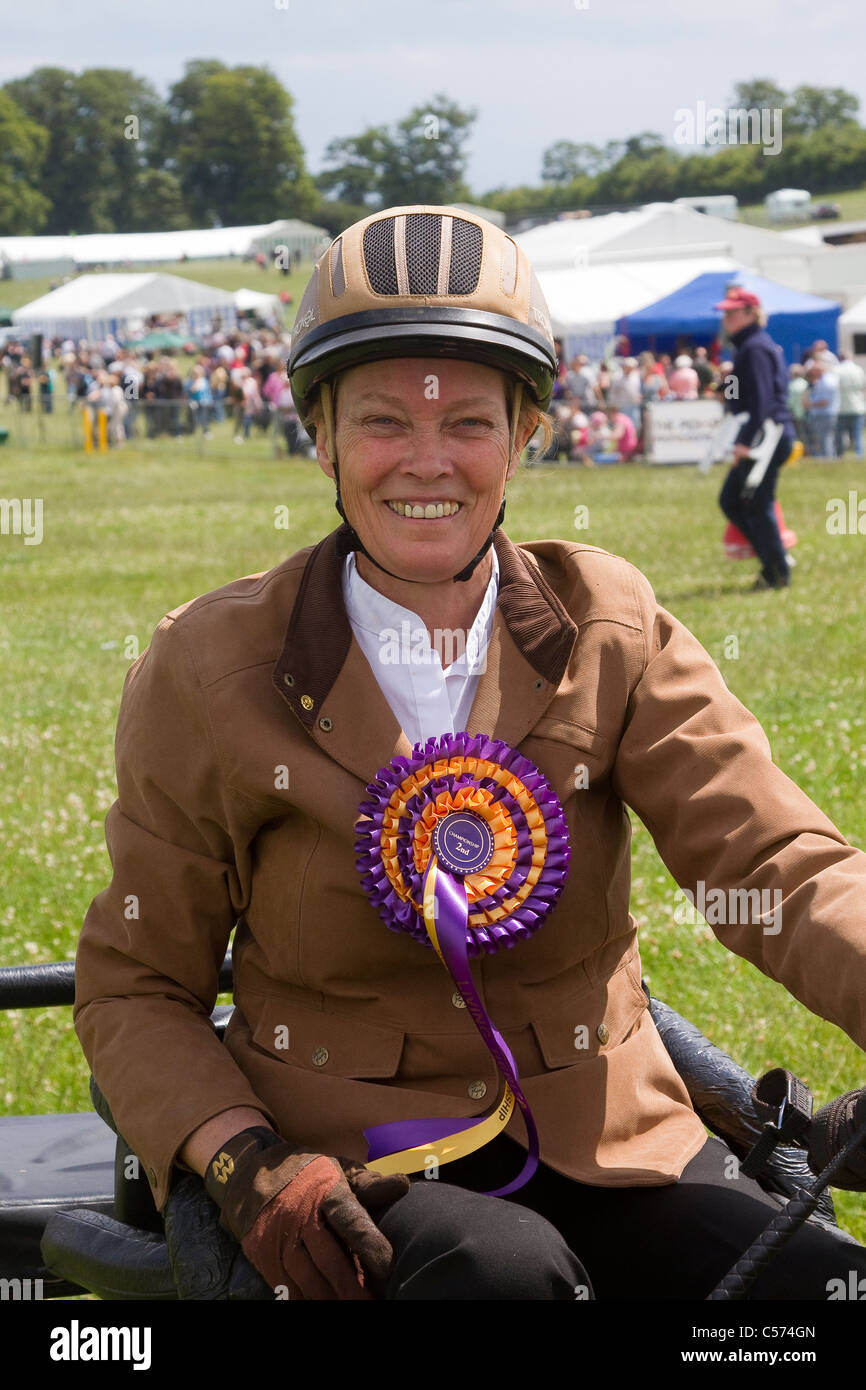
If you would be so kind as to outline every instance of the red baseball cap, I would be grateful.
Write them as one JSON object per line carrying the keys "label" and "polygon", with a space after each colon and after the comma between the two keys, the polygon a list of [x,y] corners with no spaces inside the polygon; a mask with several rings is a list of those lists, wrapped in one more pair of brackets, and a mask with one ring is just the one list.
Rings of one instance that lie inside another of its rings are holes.
{"label": "red baseball cap", "polygon": [[740,287],[734,286],[727,289],[725,298],[720,302],[714,305],[715,309],[724,310],[753,307],[760,308],[760,298],[756,294]]}

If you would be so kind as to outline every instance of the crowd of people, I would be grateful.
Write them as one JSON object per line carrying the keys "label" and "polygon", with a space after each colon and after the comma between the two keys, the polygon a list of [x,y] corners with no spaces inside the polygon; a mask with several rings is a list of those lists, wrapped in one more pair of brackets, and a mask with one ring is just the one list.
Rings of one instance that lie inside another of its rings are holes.
{"label": "crowd of people", "polygon": [[[244,444],[255,430],[279,429],[289,453],[309,454],[309,442],[295,411],[284,369],[291,336],[266,327],[228,334],[217,331],[207,337],[186,364],[163,352],[124,347],[111,337],[95,345],[57,339],[44,343],[46,367],[34,368],[26,341],[9,341],[0,360],[6,380],[6,394],[24,410],[31,409],[33,375],[38,381],[42,410],[51,413],[55,397],[63,391],[70,403],[82,402],[91,412],[94,425],[98,412],[105,412],[108,444],[118,448],[134,437],[178,436],[199,431],[209,439],[215,426],[228,422],[235,444]],[[589,466],[595,463],[629,461],[649,455],[652,445],[649,405],[668,400],[724,399],[730,388],[732,365],[719,351],[701,346],[675,354],[645,352],[593,362],[583,353],[568,360],[558,339],[559,369],[550,410],[555,422],[555,440],[543,453],[529,449],[532,462],[562,458]],[[864,458],[864,418],[866,414],[866,373],[850,356],[835,354],[819,340],[790,368],[789,407],[806,454],[821,458],[841,457],[847,449]]]}
{"label": "crowd of people", "polygon": [[[647,407],[661,401],[711,399],[729,400],[736,387],[732,377],[733,362],[718,352],[703,346],[673,355],[643,351],[638,357],[620,356],[593,363],[584,353],[568,360],[558,339],[559,368],[551,409],[556,425],[556,437],[543,459],[565,458],[578,463],[627,461],[647,455],[651,449],[651,418]],[[863,458],[866,405],[866,373],[851,357],[833,355],[824,341],[817,341],[804,353],[802,363],[790,366],[789,403],[805,452],[813,457],[830,458],[841,456],[847,447]]]}
{"label": "crowd of people", "polygon": [[[267,327],[228,334],[217,331],[205,338],[186,362],[161,351],[143,351],[108,338],[96,344],[54,339],[44,343],[46,365],[39,378],[48,384],[43,388],[43,408],[50,409],[54,395],[64,393],[71,406],[81,405],[89,411],[95,427],[99,414],[104,414],[108,445],[118,448],[134,437],[178,436],[199,431],[209,439],[215,427],[226,423],[236,444],[245,444],[253,430],[270,431],[276,424],[290,453],[308,453],[309,441],[299,422],[285,373],[289,336]],[[8,397],[29,410],[33,368],[24,343],[10,340],[2,358]]]}
{"label": "crowd of people", "polygon": [[848,449],[862,459],[864,455],[864,418],[866,414],[866,371],[846,353],[833,354],[824,341],[814,344],[802,364],[795,364],[790,368],[789,404],[797,432],[807,452],[816,457],[825,458],[841,457]]}

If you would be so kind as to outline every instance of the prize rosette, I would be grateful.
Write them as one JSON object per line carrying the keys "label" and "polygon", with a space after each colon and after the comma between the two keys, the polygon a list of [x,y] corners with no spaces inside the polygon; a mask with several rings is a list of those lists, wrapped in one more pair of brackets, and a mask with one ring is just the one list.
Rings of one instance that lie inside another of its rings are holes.
{"label": "prize rosette", "polygon": [[435,950],[450,974],[505,1081],[504,1095],[491,1112],[479,1119],[434,1119],[386,1124],[368,1129],[369,1167],[381,1172],[413,1172],[472,1153],[505,1128],[517,1103],[523,1115],[528,1137],[527,1160],[517,1179],[490,1195],[506,1195],[527,1183],[538,1164],[538,1138],[511,1053],[484,1010],[472,980],[468,958],[514,946],[534,933],[555,905],[564,887],[569,859],[568,836],[560,804],[544,776],[531,761],[501,740],[458,732],[415,745],[411,758],[395,758],[366,789],[366,799],[360,803],[355,849],[362,885],[385,924]]}

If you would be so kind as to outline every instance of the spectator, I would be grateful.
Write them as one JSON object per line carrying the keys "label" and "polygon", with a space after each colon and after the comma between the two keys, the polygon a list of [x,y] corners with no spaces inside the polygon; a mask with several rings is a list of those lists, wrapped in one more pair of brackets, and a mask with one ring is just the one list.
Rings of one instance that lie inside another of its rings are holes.
{"label": "spectator", "polygon": [[827,365],[838,366],[839,359],[829,348],[825,340],[816,340],[812,345],[808,352],[807,361],[812,360],[823,360]]}
{"label": "spectator", "polygon": [[611,375],[609,366],[607,362],[603,361],[600,365],[597,374],[595,384],[595,388],[596,404],[603,405],[607,403],[611,382]]}
{"label": "spectator", "polygon": [[186,387],[186,391],[192,420],[192,428],[194,433],[197,424],[201,426],[204,438],[211,438],[210,428],[212,405],[211,389],[204,363],[200,362],[194,366]]}
{"label": "spectator", "polygon": [[243,443],[248,439],[251,427],[256,417],[262,410],[263,405],[258,382],[254,373],[249,367],[242,368],[243,374],[241,381],[242,427],[243,433],[236,433],[234,439],[235,444]]}
{"label": "spectator", "polygon": [[620,373],[612,380],[608,394],[608,401],[616,410],[629,417],[634,426],[636,436],[641,424],[642,382],[637,360],[631,356],[623,360]]}
{"label": "spectator", "polygon": [[789,370],[788,402],[798,439],[808,448],[809,442],[806,416],[805,397],[808,391],[809,384],[806,375],[806,368],[800,364],[792,364]]}
{"label": "spectator", "polygon": [[606,410],[607,422],[610,434],[609,439],[621,461],[629,461],[638,453],[638,433],[633,419],[623,411],[618,410],[615,406],[611,405]]}
{"label": "spectator", "polygon": [[699,386],[699,394],[703,396],[714,392],[716,380],[716,374],[709,360],[706,348],[701,346],[696,349],[693,364],[694,370],[698,378]]}
{"label": "spectator", "polygon": [[216,423],[221,423],[225,418],[225,403],[228,390],[229,376],[221,358],[213,368],[210,375],[210,386],[213,405],[213,417]]}
{"label": "spectator", "polygon": [[840,394],[836,444],[839,457],[846,451],[848,444],[858,458],[864,458],[864,415],[866,411],[866,374],[861,366],[844,353],[840,357],[836,375],[839,385]]}
{"label": "spectator", "polygon": [[566,385],[584,412],[590,411],[595,407],[597,400],[595,388],[595,374],[586,355],[580,354],[573,359],[566,377]]}
{"label": "spectator", "polygon": [[811,453],[813,457],[831,459],[836,458],[836,430],[839,412],[839,382],[829,363],[820,359],[809,362],[806,369],[809,387],[805,402]]}
{"label": "spectator", "polygon": [[668,385],[673,396],[680,400],[694,400],[698,398],[700,384],[698,375],[693,366],[691,357],[685,354],[676,357],[673,370],[668,377]]}

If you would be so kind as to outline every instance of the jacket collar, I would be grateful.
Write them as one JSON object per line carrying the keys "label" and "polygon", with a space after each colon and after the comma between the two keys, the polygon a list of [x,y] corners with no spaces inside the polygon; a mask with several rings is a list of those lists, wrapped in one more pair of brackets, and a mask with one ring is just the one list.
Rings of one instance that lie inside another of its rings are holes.
{"label": "jacket collar", "polygon": [[[412,750],[353,635],[342,595],[341,527],[324,538],[310,553],[291,615],[283,649],[273,671],[273,682],[303,727],[328,754],[366,780],[394,756],[408,756]],[[578,630],[535,562],[499,530],[493,538],[500,569],[498,604],[484,672],[480,676],[469,721],[470,732],[483,732],[516,745],[529,733],[557,689],[565,673]],[[364,689],[362,719],[358,691]]]}

